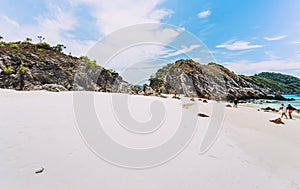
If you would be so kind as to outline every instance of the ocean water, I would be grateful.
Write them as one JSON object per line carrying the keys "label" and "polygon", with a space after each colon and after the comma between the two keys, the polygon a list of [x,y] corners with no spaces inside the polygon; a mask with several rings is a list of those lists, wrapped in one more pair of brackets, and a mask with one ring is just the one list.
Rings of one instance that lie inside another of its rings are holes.
{"label": "ocean water", "polygon": [[300,94],[283,94],[282,96],[286,98],[292,98],[296,100],[294,101],[286,101],[270,100],[256,100],[251,103],[259,106],[260,107],[264,107],[279,108],[281,104],[284,104],[286,107],[289,103],[290,104],[297,109],[300,109]]}

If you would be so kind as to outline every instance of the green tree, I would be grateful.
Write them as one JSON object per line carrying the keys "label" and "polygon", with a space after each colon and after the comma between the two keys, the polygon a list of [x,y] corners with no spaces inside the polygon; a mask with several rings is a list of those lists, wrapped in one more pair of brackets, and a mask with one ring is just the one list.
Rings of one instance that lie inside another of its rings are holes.
{"label": "green tree", "polygon": [[85,61],[86,67],[91,68],[98,66],[97,65],[97,64],[95,60],[91,60],[86,56],[81,56],[80,58],[84,63]]}
{"label": "green tree", "polygon": [[27,37],[25,40],[26,43],[31,43],[32,42],[32,38]]}
{"label": "green tree", "polygon": [[256,74],[253,76],[248,76],[242,75],[241,77],[246,80],[260,87],[264,88],[268,88],[276,92],[278,91],[281,92],[288,93],[299,92],[300,90],[300,79],[296,77],[279,73],[265,72],[261,72],[263,73]]}
{"label": "green tree", "polygon": [[18,44],[12,43],[10,43],[10,47],[14,49],[19,49],[19,48]]}
{"label": "green tree", "polygon": [[[41,49],[51,50],[51,48],[50,44],[49,44],[46,42],[39,42],[41,43],[37,43],[36,46],[38,49],[38,51],[42,51],[43,50]],[[41,50],[39,50],[40,48]]]}
{"label": "green tree", "polygon": [[62,52],[64,48],[65,50],[66,48],[67,47],[62,44],[58,44],[52,48],[55,48],[53,49],[59,52]]}

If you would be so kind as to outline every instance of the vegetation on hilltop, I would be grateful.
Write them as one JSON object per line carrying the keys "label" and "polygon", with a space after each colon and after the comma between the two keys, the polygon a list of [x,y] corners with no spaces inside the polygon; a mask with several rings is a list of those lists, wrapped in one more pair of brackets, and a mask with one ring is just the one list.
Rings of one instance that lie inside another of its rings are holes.
{"label": "vegetation on hilltop", "polygon": [[288,93],[295,93],[300,92],[300,79],[296,77],[284,74],[279,73],[267,72],[263,72],[261,73],[253,75],[255,76],[250,76],[240,75],[242,78],[258,86],[272,90],[273,92]]}
{"label": "vegetation on hilltop", "polygon": [[[23,41],[11,42],[5,42],[0,35],[0,88],[23,90],[37,90],[41,89],[50,90],[82,90],[112,92],[127,92],[137,94],[141,90],[125,82],[118,73],[113,70],[104,68],[98,65],[95,60],[92,60],[85,56],[77,57],[65,54],[63,51],[66,47],[62,44],[58,44],[53,46],[46,42],[44,36],[38,36],[39,42],[34,45],[31,38],[27,38]],[[151,87],[155,92],[184,94],[187,96],[195,96],[216,99],[234,99],[265,98],[267,93],[272,92],[293,93],[300,92],[300,79],[292,76],[276,73],[264,72],[253,76],[237,75],[232,71],[221,65],[215,63],[201,64],[192,60],[181,60],[168,64],[160,69],[153,75],[149,79]]]}
{"label": "vegetation on hilltop", "polygon": [[2,41],[3,37],[0,36],[0,88],[22,90],[38,90],[61,91],[78,91],[76,90],[91,91],[117,92],[137,94],[141,90],[123,80],[121,76],[113,70],[106,69],[98,65],[95,60],[92,60],[85,56],[77,57],[65,54],[62,50],[66,48],[63,44],[59,44],[52,46],[46,42],[44,36],[38,36],[39,42],[35,44],[33,43],[31,38],[27,38],[23,41],[11,42]]}

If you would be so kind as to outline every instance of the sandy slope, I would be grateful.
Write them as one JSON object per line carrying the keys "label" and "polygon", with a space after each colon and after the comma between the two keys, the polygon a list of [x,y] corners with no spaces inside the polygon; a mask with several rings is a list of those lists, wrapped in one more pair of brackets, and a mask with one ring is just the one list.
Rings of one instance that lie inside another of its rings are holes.
{"label": "sandy slope", "polygon": [[[176,188],[180,189],[191,188],[226,188],[235,189],[270,188],[274,189],[293,188],[300,188],[300,181],[297,172],[300,167],[299,161],[300,155],[300,120],[285,120],[286,126],[273,125],[268,120],[279,116],[271,113],[258,112],[254,109],[243,107],[237,109],[231,108],[225,109],[224,116],[223,129],[218,139],[212,148],[204,155],[199,154],[199,147],[211,118],[199,118],[197,131],[190,144],[179,156],[163,165],[150,169],[135,170],[117,167],[106,162],[99,158],[89,149],[79,133],[73,112],[72,99],[72,93],[24,92],[1,90],[0,95],[0,189],[38,188],[61,189],[70,188],[74,189],[91,188],[150,188]],[[160,100],[166,107],[166,122],[158,131],[148,136],[141,136],[130,133],[121,128],[113,115],[110,100],[111,94],[100,94],[95,94],[95,104],[97,114],[109,135],[121,144],[137,148],[159,145],[169,139],[175,131],[180,117],[181,102],[171,99],[163,99],[152,97],[131,96],[129,109],[135,119],[145,122],[151,118],[148,106],[153,100]],[[196,116],[195,107],[200,109],[201,113],[211,114],[214,101],[207,104],[199,103],[184,102],[186,109]],[[34,172],[42,167],[46,170],[40,174]]]}

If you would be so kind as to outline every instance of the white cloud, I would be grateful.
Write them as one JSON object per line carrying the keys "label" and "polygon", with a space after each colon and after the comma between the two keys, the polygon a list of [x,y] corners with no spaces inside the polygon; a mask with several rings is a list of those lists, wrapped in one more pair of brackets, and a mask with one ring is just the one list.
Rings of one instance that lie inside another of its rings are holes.
{"label": "white cloud", "polygon": [[[45,37],[47,42],[53,45],[58,43],[62,43],[67,46],[67,51],[71,51],[74,55],[81,55],[86,54],[87,50],[97,41],[89,40],[80,40],[80,36],[77,36],[76,29],[81,24],[77,18],[80,17],[84,19],[81,15],[77,15],[75,10],[83,5],[86,5],[88,10],[86,13],[95,18],[95,26],[92,30],[100,32],[98,38],[105,36],[118,29],[135,24],[146,23],[160,23],[161,20],[173,14],[172,10],[160,8],[157,8],[164,0],[143,1],[127,0],[116,0],[112,1],[100,0],[67,0],[70,4],[63,7],[56,6],[55,4],[48,3],[43,13],[30,20],[30,24],[14,20],[7,15],[0,15],[0,21],[1,35],[8,41],[13,41],[22,40],[28,37],[32,38],[37,41],[36,36],[41,35]],[[167,38],[172,39],[172,35]]]}
{"label": "white cloud", "polygon": [[275,41],[283,39],[287,37],[287,35],[279,35],[281,36],[269,37],[265,37],[264,39],[268,41]]}
{"label": "white cloud", "polygon": [[149,17],[154,20],[160,20],[166,17],[169,17],[173,14],[175,13],[171,10],[167,9],[157,9],[159,10],[154,10],[150,15]]}
{"label": "white cloud", "polygon": [[16,27],[19,27],[20,26],[18,22],[12,19],[5,15],[2,15],[1,17],[0,15],[0,19],[10,25],[12,25]]}
{"label": "white cloud", "polygon": [[300,44],[300,41],[293,41],[290,43],[295,44]]}
{"label": "white cloud", "polygon": [[[49,3],[41,15],[31,19],[29,23],[19,22],[5,15],[0,16],[0,23],[1,33],[7,41],[23,40],[27,37],[30,37],[37,41],[36,36],[41,35],[45,37],[47,42],[53,45],[61,43],[67,46],[67,52],[71,52],[75,55],[87,55],[91,58],[97,60],[97,63],[116,70],[120,73],[133,73],[138,72],[135,74],[126,74],[131,77],[125,78],[132,82],[137,82],[137,80],[148,78],[157,68],[163,65],[158,63],[168,64],[159,58],[161,55],[165,55],[170,52],[165,46],[169,44],[183,32],[185,28],[168,27],[159,25],[163,19],[171,16],[174,12],[171,10],[159,7],[164,0],[139,1],[133,0],[116,0],[112,1],[102,0],[66,0],[71,4],[60,7]],[[80,40],[80,34],[76,31],[80,26],[85,27],[95,27],[93,28],[87,28],[83,31],[89,30],[98,31],[99,38],[103,39],[100,48],[101,53],[96,48],[94,55],[92,51],[93,47],[97,48],[99,43],[95,40]],[[84,6],[87,10],[84,15],[76,15],[77,9]],[[95,25],[84,26],[79,21],[92,18],[90,23]],[[132,26],[127,31],[119,33],[119,29],[123,29],[128,26]],[[152,25],[142,25],[142,29],[134,27],[146,23],[156,23]],[[193,46],[182,50],[186,51],[193,50]],[[158,60],[156,65],[150,60]],[[151,44],[151,42],[158,42],[159,44]],[[112,35],[117,32],[119,35]],[[99,53],[103,56],[98,57]],[[105,60],[110,62],[101,61]]]}
{"label": "white cloud", "polygon": [[182,49],[179,49],[174,52],[175,51],[168,53],[168,54],[161,57],[165,58],[172,57],[179,55],[188,53],[196,49],[201,47],[201,45],[192,45],[188,47],[183,45],[181,48]]}
{"label": "white cloud", "polygon": [[39,27],[43,30],[47,31],[59,30],[66,31],[71,30],[78,24],[76,19],[75,17],[71,11],[66,11],[61,8],[50,4],[49,6],[48,4],[48,9],[50,13],[49,15],[45,17],[45,15],[41,15],[35,18],[37,20]]}
{"label": "white cloud", "polygon": [[231,40],[231,41],[226,42],[220,45],[217,45],[216,48],[224,48],[230,50],[243,50],[259,48],[264,47],[261,45],[253,45],[249,44],[252,42],[242,41],[235,41]]}
{"label": "white cloud", "polygon": [[114,69],[124,77],[124,79],[132,83],[137,83],[148,78],[160,67],[162,67],[161,63],[166,64],[168,63],[160,57],[170,52],[167,46],[176,38],[177,39],[182,32],[182,29],[163,26],[159,24],[143,24],[141,25],[137,25],[119,30],[107,36],[93,47],[89,52],[88,56],[104,67]]}
{"label": "white cloud", "polygon": [[216,25],[217,24],[204,24],[201,26],[200,33],[203,37],[204,36],[210,33],[212,30]]}
{"label": "white cloud", "polygon": [[157,8],[164,0],[141,1],[131,0],[116,0],[112,1],[102,0],[77,0],[78,3],[83,3],[90,6],[92,16],[96,18],[97,22],[97,26],[101,34],[106,35],[110,34],[112,32],[122,28],[136,24],[147,23],[159,23],[164,18],[173,14],[173,11],[171,10],[161,8]]}
{"label": "white cloud", "polygon": [[239,74],[248,74],[250,75],[265,71],[282,72],[294,72],[292,73],[300,77],[300,60],[268,60],[256,62],[252,62],[247,60],[240,60],[242,61],[232,62],[227,62],[223,63],[226,67],[234,71]]}
{"label": "white cloud", "polygon": [[282,58],[278,56],[272,51],[267,51],[266,50],[265,55],[269,57],[268,58],[273,60]]}
{"label": "white cloud", "polygon": [[[115,70],[122,75],[123,78],[127,81],[134,84],[143,81],[148,80],[153,73],[154,73],[160,68],[168,63],[158,57],[162,54],[166,54],[170,51],[163,46],[164,45],[147,43],[145,44],[138,44],[134,46],[131,46],[116,54],[103,66],[114,69]],[[100,60],[96,58],[98,61]]]}
{"label": "white cloud", "polygon": [[56,6],[52,4],[48,4],[46,10],[43,14],[31,19],[36,22],[33,24],[20,23],[5,15],[0,16],[0,25],[1,31],[5,41],[21,41],[28,37],[32,38],[33,40],[37,42],[37,36],[41,35],[45,37],[47,42],[51,44],[51,45],[55,45],[59,43],[63,44],[68,47],[66,51],[71,52],[76,55],[84,55],[89,47],[94,43],[88,40],[84,41],[79,40],[72,36],[69,32],[75,29],[78,24],[76,17],[71,10],[64,10],[60,7]]}
{"label": "white cloud", "polygon": [[198,12],[198,17],[201,18],[205,18],[211,15],[211,11],[210,10],[207,10],[203,11],[199,13]]}

